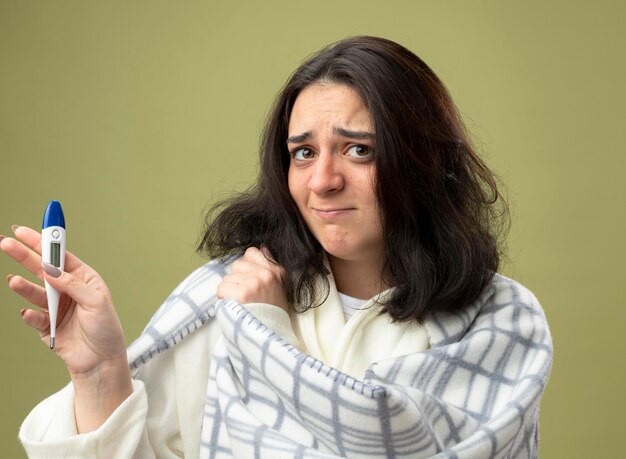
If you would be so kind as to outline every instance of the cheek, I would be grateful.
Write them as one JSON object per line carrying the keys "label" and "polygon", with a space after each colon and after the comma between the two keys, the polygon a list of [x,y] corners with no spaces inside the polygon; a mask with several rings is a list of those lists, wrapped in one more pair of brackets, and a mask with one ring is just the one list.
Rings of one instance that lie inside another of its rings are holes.
{"label": "cheek", "polygon": [[288,188],[291,196],[298,206],[302,205],[302,200],[304,196],[303,192],[305,185],[304,178],[295,172],[291,167],[288,172]]}

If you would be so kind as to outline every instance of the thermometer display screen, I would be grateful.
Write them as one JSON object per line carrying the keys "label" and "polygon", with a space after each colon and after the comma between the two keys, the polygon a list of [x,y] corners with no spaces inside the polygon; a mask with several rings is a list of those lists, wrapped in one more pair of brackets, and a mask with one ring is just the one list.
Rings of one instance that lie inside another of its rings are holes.
{"label": "thermometer display screen", "polygon": [[52,242],[51,245],[50,256],[51,254],[51,259],[50,263],[55,266],[60,268],[61,264],[60,256],[61,250],[61,244],[56,242]]}

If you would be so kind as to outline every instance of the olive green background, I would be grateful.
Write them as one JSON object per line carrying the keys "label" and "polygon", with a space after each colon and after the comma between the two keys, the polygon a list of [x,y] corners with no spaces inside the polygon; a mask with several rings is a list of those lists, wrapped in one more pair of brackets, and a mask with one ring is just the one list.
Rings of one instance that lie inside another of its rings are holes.
{"label": "olive green background", "polygon": [[[624,147],[626,92],[626,8],[621,1],[363,1],[38,1],[0,0],[0,233],[9,234],[12,223],[40,227],[42,214],[49,199],[60,199],[66,212],[69,249],[96,268],[107,280],[130,342],[170,290],[203,260],[193,252],[205,207],[212,201],[251,182],[255,176],[259,130],[276,91],[303,58],[328,43],[353,34],[378,34],[402,43],[424,58],[448,85],[481,151],[506,184],[513,212],[508,259],[502,270],[530,287],[542,302],[552,329],[556,357],[541,411],[541,456],[547,458],[615,457],[624,429],[624,343],[617,338],[624,326],[625,186],[622,177],[626,163]],[[21,421],[38,401],[67,383],[65,367],[20,320],[21,299],[0,284],[0,411],[0,457],[23,457],[16,435]],[[8,257],[0,254],[0,274],[25,274]]]}

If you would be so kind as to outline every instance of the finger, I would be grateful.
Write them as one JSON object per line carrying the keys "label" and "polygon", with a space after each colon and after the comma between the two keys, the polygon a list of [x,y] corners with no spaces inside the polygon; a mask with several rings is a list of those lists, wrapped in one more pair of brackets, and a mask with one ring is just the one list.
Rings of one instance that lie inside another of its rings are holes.
{"label": "finger", "polygon": [[[16,237],[26,245],[32,249],[36,254],[41,255],[41,234],[37,231],[25,226],[17,226],[14,230]],[[82,266],[89,267],[77,257],[70,252],[66,250],[64,270],[71,271],[78,269]],[[37,269],[41,270],[41,265]]]}
{"label": "finger", "polygon": [[47,301],[45,289],[31,282],[20,276],[9,276],[7,279],[9,288],[14,292],[22,297],[27,301],[34,305],[47,310]]}
{"label": "finger", "polygon": [[253,277],[245,273],[232,273],[224,276],[221,282],[236,286],[239,288],[244,287],[248,283],[250,278]]}
{"label": "finger", "polygon": [[41,257],[36,253],[25,245],[18,241],[12,238],[4,238],[0,243],[0,249],[30,272],[43,280],[43,274],[41,268]]}
{"label": "finger", "polygon": [[234,274],[246,274],[246,273],[250,274],[255,272],[264,267],[253,261],[249,259],[240,258],[240,259],[234,261],[231,268],[231,273]]}
{"label": "finger", "polygon": [[241,290],[241,286],[236,280],[237,278],[229,275],[224,277],[220,282],[217,287],[216,294],[217,298],[221,299],[226,298],[234,298],[238,297]]}
{"label": "finger", "polygon": [[261,250],[255,247],[248,247],[244,253],[243,260],[245,260],[259,264],[266,264],[267,260],[261,251]]}
{"label": "finger", "polygon": [[98,309],[106,303],[107,299],[103,293],[97,289],[90,286],[77,277],[48,263],[43,263],[42,265],[45,275],[45,279],[49,284],[60,292],[65,293],[83,308],[88,309]]}
{"label": "finger", "polygon": [[16,237],[27,246],[40,255],[41,255],[41,234],[38,232],[28,227],[24,226],[14,226],[13,231]]}
{"label": "finger", "polygon": [[267,246],[261,246],[260,250],[262,254],[269,263],[272,266],[277,267],[282,270],[282,267],[275,259]]}
{"label": "finger", "polygon": [[224,298],[231,298],[242,304],[253,302],[257,302],[253,299],[259,297],[256,293],[261,285],[259,280],[253,277],[249,277],[245,279],[228,279],[224,278],[217,287],[217,298],[221,299]]}
{"label": "finger", "polygon": [[280,268],[267,248],[263,247],[259,249],[255,247],[249,247],[244,254],[243,258],[240,260],[247,261],[253,263],[258,266],[277,272],[277,267]]}
{"label": "finger", "polygon": [[25,323],[29,326],[34,329],[39,333],[40,337],[46,336],[49,332],[50,325],[49,316],[46,312],[42,311],[38,311],[31,309],[22,309],[22,318]]}
{"label": "finger", "polygon": [[34,250],[37,250],[40,254],[41,237],[40,233],[30,228],[25,226],[16,225],[11,228],[17,239],[18,239],[30,247]]}
{"label": "finger", "polygon": [[277,262],[271,253],[267,246],[261,246],[260,251],[267,261],[270,269],[277,274],[280,278],[282,282],[284,282],[285,276],[285,271],[283,267]]}
{"label": "finger", "polygon": [[244,253],[243,257],[234,261],[231,268],[231,272],[236,273],[250,273],[257,272],[259,267],[266,269],[271,269],[274,267],[279,266],[276,262],[267,248],[263,247],[259,249],[255,247],[249,247]]}

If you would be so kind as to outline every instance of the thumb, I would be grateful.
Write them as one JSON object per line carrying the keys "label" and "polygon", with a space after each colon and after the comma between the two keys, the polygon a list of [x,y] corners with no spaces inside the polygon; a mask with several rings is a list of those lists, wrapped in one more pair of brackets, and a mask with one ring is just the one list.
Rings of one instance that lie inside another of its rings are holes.
{"label": "thumb", "polygon": [[78,278],[68,273],[49,263],[43,262],[42,267],[45,274],[45,280],[58,291],[66,294],[83,307],[96,306],[100,303],[98,297],[93,295],[98,291],[89,286]]}

